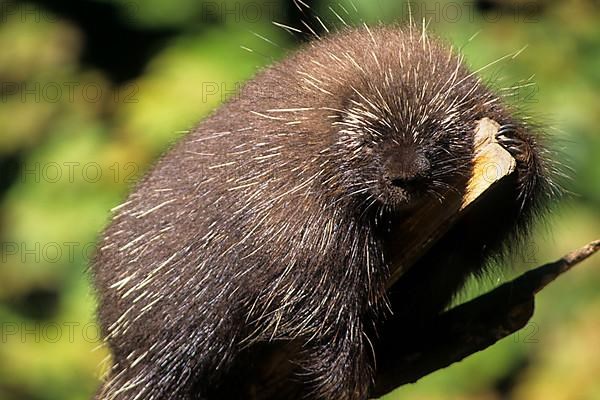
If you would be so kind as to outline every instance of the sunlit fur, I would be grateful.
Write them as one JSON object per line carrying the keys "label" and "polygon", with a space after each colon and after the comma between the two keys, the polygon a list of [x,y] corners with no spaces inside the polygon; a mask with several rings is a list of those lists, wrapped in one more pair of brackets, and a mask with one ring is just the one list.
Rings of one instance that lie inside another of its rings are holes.
{"label": "sunlit fur", "polygon": [[[283,61],[259,73],[237,96],[199,125],[162,157],[116,212],[99,245],[94,264],[94,277],[100,301],[99,317],[115,361],[96,399],[236,399],[255,377],[249,361],[273,349],[286,348],[282,370],[289,369],[289,381],[273,384],[273,398],[365,399],[374,374],[374,354],[381,350],[374,332],[385,329],[385,322],[429,318],[444,308],[469,275],[480,271],[488,258],[499,252],[507,237],[527,230],[527,222],[552,190],[539,137],[463,66],[462,58],[422,32],[389,27],[347,29],[311,43]],[[457,236],[398,283],[388,300],[385,289],[389,268],[385,245],[388,238],[379,227],[427,201],[443,201],[449,191],[462,191],[452,183],[471,174],[475,121],[487,116],[502,125],[498,138],[517,160],[517,172],[484,218],[471,215],[454,232]],[[410,149],[431,164],[385,167],[389,156]],[[389,168],[411,177],[418,175],[420,187],[389,187]],[[473,236],[471,247],[455,241]]]}

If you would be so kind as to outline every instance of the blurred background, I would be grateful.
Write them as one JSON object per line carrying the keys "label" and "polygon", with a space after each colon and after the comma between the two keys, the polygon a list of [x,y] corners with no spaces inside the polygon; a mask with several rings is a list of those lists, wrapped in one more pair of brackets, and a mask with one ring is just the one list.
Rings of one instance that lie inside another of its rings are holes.
{"label": "blurred background", "polygon": [[[307,34],[287,32],[270,21],[303,29],[303,18],[318,34],[324,31],[315,14],[331,29],[346,23],[407,21],[408,3],[397,0],[307,1],[312,10],[300,11],[290,1],[114,0],[84,1],[80,0],[0,1],[0,400],[84,400],[91,396],[109,362],[94,319],[94,298],[87,269],[97,235],[109,219],[109,210],[119,204],[131,185],[170,144],[232,94],[260,68],[278,59],[310,38]],[[452,1],[410,2],[415,20],[426,19],[430,29],[456,46],[474,69],[522,49],[518,57],[496,64],[480,73],[497,88],[519,87],[506,92],[507,98],[549,126],[575,171],[567,186],[576,196],[561,205],[513,260],[511,272],[470,283],[465,299],[525,270],[558,257],[600,235],[600,2],[589,0],[468,0]],[[600,399],[600,257],[595,257],[557,281],[538,297],[536,314],[526,328],[477,355],[388,395],[384,399]]]}

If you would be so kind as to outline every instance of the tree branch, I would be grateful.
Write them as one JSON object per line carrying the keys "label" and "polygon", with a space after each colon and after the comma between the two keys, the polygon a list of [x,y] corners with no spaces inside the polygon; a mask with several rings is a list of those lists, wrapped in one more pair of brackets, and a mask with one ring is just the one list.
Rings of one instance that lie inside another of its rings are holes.
{"label": "tree branch", "polygon": [[524,327],[534,313],[534,296],[555,279],[596,252],[600,249],[600,239],[566,255],[557,261],[538,267],[487,293],[442,314],[424,329],[412,334],[399,332],[398,342],[400,346],[385,353],[385,357],[377,360],[378,364],[375,388],[371,392],[372,397],[378,397],[402,385],[413,382],[437,370],[444,368],[492,345],[501,339]]}

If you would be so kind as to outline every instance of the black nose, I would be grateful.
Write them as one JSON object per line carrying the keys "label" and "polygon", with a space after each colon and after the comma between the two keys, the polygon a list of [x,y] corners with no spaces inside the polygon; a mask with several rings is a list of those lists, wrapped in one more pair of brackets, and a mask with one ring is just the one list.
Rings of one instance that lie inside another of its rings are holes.
{"label": "black nose", "polygon": [[409,147],[405,147],[397,150],[389,154],[384,165],[384,177],[394,186],[401,187],[423,179],[427,174],[431,167],[430,162],[420,150]]}

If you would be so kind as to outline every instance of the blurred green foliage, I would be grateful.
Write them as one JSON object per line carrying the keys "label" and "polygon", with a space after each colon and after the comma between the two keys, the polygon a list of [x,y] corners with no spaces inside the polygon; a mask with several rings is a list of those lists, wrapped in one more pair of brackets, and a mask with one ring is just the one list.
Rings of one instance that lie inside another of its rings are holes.
{"label": "blurred green foliage", "polygon": [[[0,275],[0,400],[89,399],[109,361],[94,321],[94,298],[87,270],[96,237],[129,188],[157,156],[190,127],[209,113],[258,70],[297,46],[292,36],[269,21],[285,15],[283,1],[260,2],[227,0],[213,2],[185,0],[159,1],[101,0],[115,9],[121,22],[141,31],[162,28],[177,32],[153,54],[140,74],[125,82],[115,82],[105,70],[82,60],[87,44],[84,30],[76,21],[51,12],[38,4],[1,3],[0,51],[0,239],[2,243]],[[575,172],[568,188],[577,195],[548,219],[553,234],[541,225],[525,251],[515,256],[513,273],[536,266],[600,235],[600,14],[598,2],[579,0],[560,2],[506,0],[495,11],[481,12],[474,2],[413,2],[411,10],[417,22],[426,17],[428,28],[459,47],[474,70],[528,45],[518,56],[483,70],[481,75],[500,88],[525,82],[534,74],[533,84],[516,90],[509,99],[550,126]],[[596,258],[553,285],[539,297],[537,313],[528,327],[486,351],[388,395],[385,399],[600,399],[600,261]],[[384,21],[392,24],[407,18],[406,2],[351,0],[337,2],[324,0],[314,6],[329,27],[340,23],[332,8],[348,23]],[[495,284],[506,276],[493,276],[486,282],[471,282],[467,297]],[[254,6],[264,12],[250,15]],[[533,12],[522,5],[536,5]]]}

